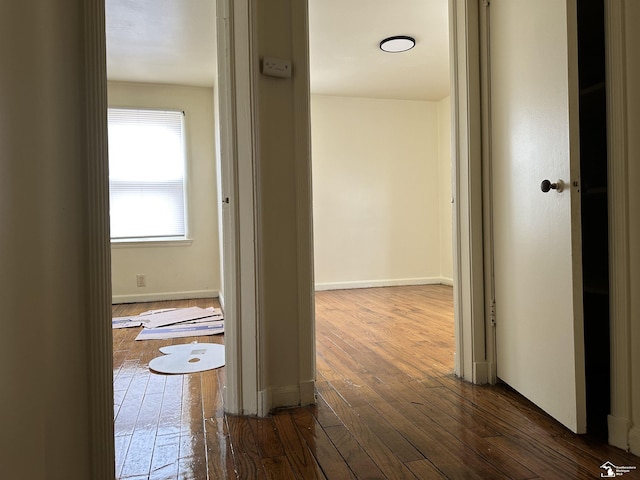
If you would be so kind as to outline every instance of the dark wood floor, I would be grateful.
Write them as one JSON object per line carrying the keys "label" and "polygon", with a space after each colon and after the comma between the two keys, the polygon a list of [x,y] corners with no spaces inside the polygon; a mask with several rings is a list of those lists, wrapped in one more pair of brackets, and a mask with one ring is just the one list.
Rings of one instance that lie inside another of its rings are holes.
{"label": "dark wood floor", "polygon": [[[147,370],[149,360],[159,355],[158,348],[171,343],[187,343],[195,339],[134,342],[138,329],[114,330],[114,405],[117,478],[124,479],[338,479],[421,479],[440,478],[463,479],[588,479],[599,478],[603,462],[640,467],[640,459],[589,437],[574,435],[506,386],[473,386],[452,376],[454,340],[451,287],[442,286],[414,286],[317,293],[317,406],[279,411],[267,419],[224,416],[221,389],[224,382],[224,368],[190,375],[158,375]],[[133,314],[152,308],[219,305],[214,299],[113,306],[114,317]],[[223,343],[223,336],[199,337],[200,342]],[[639,478],[640,472],[625,473],[624,479]]]}

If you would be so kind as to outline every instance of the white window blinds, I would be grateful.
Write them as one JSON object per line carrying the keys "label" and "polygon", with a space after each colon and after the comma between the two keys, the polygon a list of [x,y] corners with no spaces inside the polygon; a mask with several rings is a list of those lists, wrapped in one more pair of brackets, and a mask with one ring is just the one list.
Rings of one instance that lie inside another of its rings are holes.
{"label": "white window blinds", "polygon": [[185,188],[185,160],[183,112],[172,111],[108,108],[108,119],[111,239],[149,239],[167,237],[186,237]]}

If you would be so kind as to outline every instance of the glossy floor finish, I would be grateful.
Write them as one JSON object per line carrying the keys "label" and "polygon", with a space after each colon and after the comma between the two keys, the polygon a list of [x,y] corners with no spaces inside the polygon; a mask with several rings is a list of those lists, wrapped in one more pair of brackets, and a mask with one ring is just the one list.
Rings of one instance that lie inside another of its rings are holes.
{"label": "glossy floor finish", "polygon": [[[338,479],[503,479],[600,479],[600,466],[608,460],[617,466],[640,466],[640,459],[588,437],[574,435],[506,386],[476,387],[453,377],[453,337],[452,288],[444,286],[415,286],[316,293],[317,329],[317,406],[283,410],[266,419],[224,416],[221,389],[224,379],[224,368],[197,374],[165,376],[148,372],[147,361],[159,355],[158,348],[171,343],[187,343],[194,339],[134,342],[138,329],[114,330],[114,376],[117,479]],[[216,300],[185,301],[113,306],[113,316],[133,314],[152,308],[218,305]],[[223,342],[222,335],[197,339],[206,342]],[[625,474],[624,479],[639,478],[638,471]]]}

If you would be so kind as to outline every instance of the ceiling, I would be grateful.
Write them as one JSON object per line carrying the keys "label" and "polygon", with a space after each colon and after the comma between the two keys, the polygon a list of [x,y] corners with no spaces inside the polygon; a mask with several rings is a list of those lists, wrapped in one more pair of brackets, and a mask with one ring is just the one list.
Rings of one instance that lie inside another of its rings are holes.
{"label": "ceiling", "polygon": [[[438,101],[449,94],[448,15],[448,0],[309,0],[309,15],[311,91],[315,94]],[[118,81],[204,86],[212,86],[216,75],[215,57],[215,0],[106,0],[107,68],[109,80]],[[381,39],[394,35],[410,35],[416,39],[416,47],[405,53],[384,53],[377,47]]]}

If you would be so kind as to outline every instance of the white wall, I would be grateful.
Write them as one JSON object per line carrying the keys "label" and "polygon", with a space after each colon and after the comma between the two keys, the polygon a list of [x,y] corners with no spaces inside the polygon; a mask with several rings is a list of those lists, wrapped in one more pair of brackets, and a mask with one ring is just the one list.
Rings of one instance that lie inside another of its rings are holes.
{"label": "white wall", "polygon": [[[98,134],[104,132],[104,85],[95,80],[104,72],[99,39],[104,43],[103,18],[104,3],[94,0],[57,0],[0,4],[0,63],[5,66],[0,71],[0,296],[2,333],[0,337],[0,370],[3,384],[0,396],[0,460],[1,478],[38,480],[59,479],[77,480],[114,478],[113,468],[101,462],[113,455],[112,402],[108,316],[106,278],[108,248],[102,235],[107,215],[100,207],[106,181],[102,162],[106,157]],[[91,455],[98,450],[105,454],[101,457]],[[96,342],[96,331],[104,342]]]}
{"label": "white wall", "polygon": [[[451,240],[450,193],[450,163],[443,160],[449,157],[449,123],[448,101],[432,102],[339,97],[314,95],[311,102],[313,167],[315,278],[317,289],[344,288],[442,282],[444,276],[451,281],[451,245],[443,245]],[[449,232],[440,232],[447,227]]]}
{"label": "white wall", "polygon": [[[117,83],[108,83],[108,101],[111,106],[181,109],[185,111],[185,129],[188,159],[188,181],[189,233],[192,243],[175,245],[132,246],[112,245],[112,283],[114,303],[139,301],[216,296],[220,287],[220,258],[217,220],[218,216],[214,134],[213,89],[206,88]],[[145,274],[147,287],[136,287],[136,274]]]}

